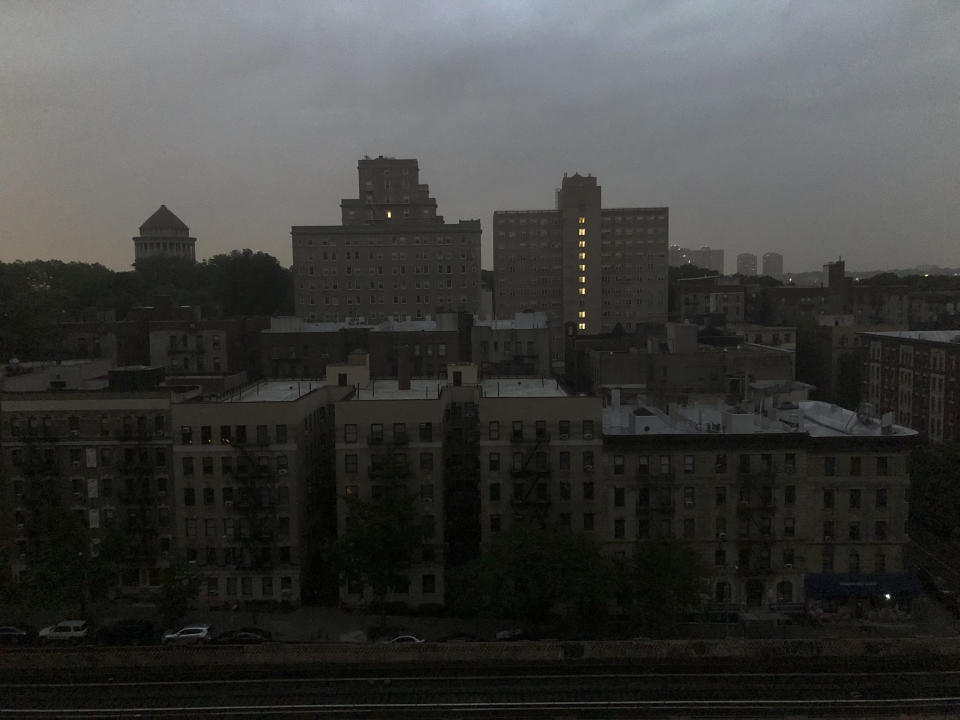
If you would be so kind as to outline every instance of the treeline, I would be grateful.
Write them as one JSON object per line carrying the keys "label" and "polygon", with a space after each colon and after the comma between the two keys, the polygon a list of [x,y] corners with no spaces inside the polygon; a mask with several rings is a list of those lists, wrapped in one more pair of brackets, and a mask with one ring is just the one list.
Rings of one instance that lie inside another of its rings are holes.
{"label": "treeline", "polygon": [[159,257],[139,261],[133,271],[117,272],[98,264],[41,260],[0,263],[0,363],[15,357],[23,359],[46,359],[57,352],[60,323],[84,319],[91,310],[113,310],[117,320],[123,319],[132,308],[153,304],[157,296],[169,297],[173,304],[200,306],[205,317],[289,314],[293,312],[293,290],[292,273],[269,254],[246,249],[216,256],[197,264],[181,258]]}

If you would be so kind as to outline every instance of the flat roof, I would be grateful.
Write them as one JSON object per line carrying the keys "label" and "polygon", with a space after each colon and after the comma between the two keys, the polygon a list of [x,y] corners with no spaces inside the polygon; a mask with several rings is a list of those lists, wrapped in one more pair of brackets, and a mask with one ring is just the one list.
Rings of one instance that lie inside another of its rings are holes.
{"label": "flat roof", "polygon": [[[370,330],[372,332],[394,332],[398,331],[409,332],[424,331],[433,332],[438,330],[438,323],[433,317],[420,320],[413,319],[397,320],[386,320],[378,323],[337,321],[304,322],[294,328],[266,328],[260,332],[267,333],[333,333],[343,329],[357,328]],[[455,326],[448,331],[456,331]]]}
{"label": "flat roof", "polygon": [[948,343],[955,344],[960,343],[960,329],[955,330],[916,330],[912,331],[908,330],[896,331],[865,331],[860,334],[898,339],[903,339],[918,340],[937,343]]}
{"label": "flat roof", "polygon": [[508,397],[566,397],[570,395],[558,383],[555,379],[549,378],[489,378],[480,381],[483,397],[489,398]]}
{"label": "flat roof", "polygon": [[[819,401],[801,401],[797,409],[803,414],[798,426],[789,424],[772,416],[764,416],[757,412],[739,410],[722,403],[691,403],[686,406],[673,406],[669,415],[656,408],[640,405],[609,406],[603,409],[603,431],[605,435],[620,436],[665,435],[714,435],[777,434],[800,433],[815,437],[910,437],[918,435],[916,431],[900,425],[890,424],[885,432],[879,419],[866,417],[866,423],[854,412],[832,404]],[[730,429],[724,430],[724,414],[736,421]]]}
{"label": "flat roof", "polygon": [[220,398],[218,402],[284,402],[295,401],[314,390],[324,387],[328,384],[325,380],[311,379],[285,379],[258,382],[227,394]]}
{"label": "flat roof", "polygon": [[442,387],[447,384],[445,380],[419,378],[410,380],[410,389],[399,389],[398,379],[384,379],[372,381],[369,387],[359,389],[354,398],[358,400],[397,400],[434,399],[438,398]]}
{"label": "flat roof", "polygon": [[493,319],[475,320],[474,326],[481,327],[489,327],[494,330],[507,330],[538,329],[547,328],[549,324],[547,313],[543,312],[534,312],[530,313],[516,313],[513,318],[505,319]]}

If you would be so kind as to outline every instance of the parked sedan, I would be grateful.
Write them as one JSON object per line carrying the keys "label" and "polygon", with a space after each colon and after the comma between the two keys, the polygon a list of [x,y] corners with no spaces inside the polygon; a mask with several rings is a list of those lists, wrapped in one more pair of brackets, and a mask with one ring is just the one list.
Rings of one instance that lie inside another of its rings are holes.
{"label": "parked sedan", "polygon": [[46,627],[40,630],[38,634],[39,639],[43,642],[51,643],[58,642],[66,642],[76,644],[83,642],[87,639],[89,629],[88,624],[85,620],[64,620],[55,625]]}
{"label": "parked sedan", "polygon": [[3,625],[0,628],[0,644],[5,645],[27,645],[32,644],[36,637],[35,631],[25,626]]}
{"label": "parked sedan", "polygon": [[219,644],[258,644],[272,641],[272,634],[268,631],[259,628],[249,627],[225,631],[217,636],[212,642]]}
{"label": "parked sedan", "polygon": [[96,640],[99,645],[119,646],[124,645],[144,645],[155,644],[160,636],[155,624],[148,620],[134,619],[124,619],[104,626],[97,631]]}
{"label": "parked sedan", "polygon": [[392,644],[415,643],[422,643],[426,641],[422,638],[413,634],[402,634],[386,640],[383,643]]}
{"label": "parked sedan", "polygon": [[188,645],[205,643],[210,641],[213,636],[213,630],[211,626],[207,624],[190,624],[183,627],[178,631],[164,634],[162,641],[163,644],[178,645]]}

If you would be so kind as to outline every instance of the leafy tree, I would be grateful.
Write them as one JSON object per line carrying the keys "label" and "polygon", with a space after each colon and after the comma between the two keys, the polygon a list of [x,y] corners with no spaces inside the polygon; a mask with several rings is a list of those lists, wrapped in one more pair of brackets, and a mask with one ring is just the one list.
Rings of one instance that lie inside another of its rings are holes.
{"label": "leafy tree", "polygon": [[613,591],[612,566],[592,542],[565,529],[518,521],[511,529],[496,536],[479,559],[452,570],[448,580],[453,606],[463,615],[508,618],[531,624],[542,624],[558,613],[564,618],[566,627],[579,634],[588,633],[605,617],[607,605]]}
{"label": "leafy tree", "polygon": [[633,615],[650,635],[663,635],[673,629],[682,614],[699,607],[705,587],[706,572],[699,554],[681,541],[646,541],[637,544],[632,564],[631,587],[624,590],[624,596],[630,599]]}
{"label": "leafy tree", "polygon": [[200,586],[200,578],[195,575],[185,573],[181,571],[169,572],[166,582],[161,588],[158,606],[164,628],[174,630],[182,623],[189,609],[190,602],[196,600],[199,594]]}
{"label": "leafy tree", "polygon": [[386,613],[385,601],[388,594],[399,587],[404,572],[410,565],[424,542],[434,535],[433,517],[419,515],[415,496],[407,490],[405,482],[410,472],[399,456],[389,452],[374,471],[377,475],[374,495],[369,499],[362,499],[353,494],[347,498],[348,512],[345,532],[330,549],[329,562],[336,568],[341,582],[360,582],[370,587],[375,601],[381,609],[380,626],[384,626]]}

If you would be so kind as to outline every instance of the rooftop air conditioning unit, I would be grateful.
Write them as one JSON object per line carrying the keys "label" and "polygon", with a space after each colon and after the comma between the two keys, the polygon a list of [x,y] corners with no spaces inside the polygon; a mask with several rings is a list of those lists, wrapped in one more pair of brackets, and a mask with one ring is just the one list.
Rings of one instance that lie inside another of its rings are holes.
{"label": "rooftop air conditioning unit", "polygon": [[18,523],[17,526],[17,530],[20,531],[24,530],[24,524],[22,523]]}
{"label": "rooftop air conditioning unit", "polygon": [[164,498],[167,494],[165,490],[158,490],[158,497]]}
{"label": "rooftop air conditioning unit", "polygon": [[833,539],[832,536],[827,535],[825,536],[824,537],[824,541],[827,542],[832,542]]}
{"label": "rooftop air conditioning unit", "polygon": [[564,441],[569,439],[569,435],[566,433],[562,433],[560,434],[559,435],[559,439]]}

